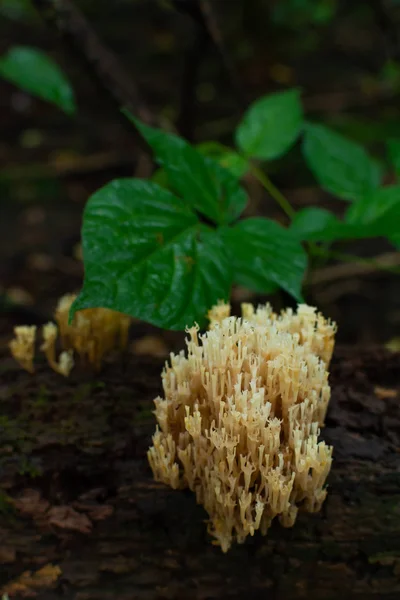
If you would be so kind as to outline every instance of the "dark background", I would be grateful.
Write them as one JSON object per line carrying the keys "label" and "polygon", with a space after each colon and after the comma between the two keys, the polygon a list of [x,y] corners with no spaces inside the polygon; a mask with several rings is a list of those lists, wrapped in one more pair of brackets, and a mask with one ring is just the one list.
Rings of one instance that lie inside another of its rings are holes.
{"label": "dark background", "polygon": [[[319,120],[365,144],[375,156],[383,156],[387,137],[400,137],[400,44],[399,39],[400,3],[395,0],[366,1],[306,0],[222,0],[210,2],[223,44],[225,59],[212,41],[204,45],[204,30],[194,2],[183,0],[175,2],[148,0],[115,0],[111,2],[80,1],[76,3],[106,46],[113,50],[133,80],[145,105],[158,121],[171,120],[181,132],[196,142],[213,139],[232,144],[232,133],[246,105],[264,94],[296,86],[301,87],[307,118]],[[83,269],[75,256],[83,207],[90,193],[114,177],[142,174],[141,154],[134,131],[119,116],[117,107],[71,47],[63,42],[55,30],[47,27],[27,1],[3,0],[0,4],[0,53],[17,44],[36,46],[46,51],[58,62],[74,85],[79,112],[71,119],[54,107],[24,93],[0,80],[0,231],[1,247],[0,280],[2,299],[0,323],[2,333],[7,336],[16,322],[41,322],[49,318],[58,296],[79,288]],[[399,336],[400,322],[399,276],[379,270],[365,275],[354,274],[350,264],[338,272],[326,265],[318,281],[309,291],[306,299],[339,322],[339,342],[386,343]],[[318,204],[342,213],[347,204],[322,193],[305,166],[298,145],[281,160],[268,163],[268,171],[275,184],[287,194],[295,209]],[[281,220],[282,216],[271,198],[251,179],[246,181],[251,200],[246,214],[265,214]],[[393,250],[383,239],[347,244],[345,251],[371,258]],[[260,299],[235,290],[234,299]],[[278,309],[288,299],[277,297],[270,299]],[[233,76],[226,67],[226,56],[232,66]],[[143,325],[137,326],[136,335],[142,335]]]}

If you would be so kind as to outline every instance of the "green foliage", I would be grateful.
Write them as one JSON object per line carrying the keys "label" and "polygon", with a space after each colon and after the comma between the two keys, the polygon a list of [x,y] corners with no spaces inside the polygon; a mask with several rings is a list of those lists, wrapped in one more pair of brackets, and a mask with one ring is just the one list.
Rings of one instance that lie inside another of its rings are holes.
{"label": "green foliage", "polygon": [[220,164],[220,166],[231,172],[235,177],[240,178],[244,176],[250,169],[249,161],[238,153],[228,148],[217,142],[211,141],[209,142],[204,142],[196,146],[197,151],[206,156],[212,158]]}
{"label": "green foliage", "polygon": [[[299,239],[288,230],[267,219],[248,219],[231,226],[243,211],[247,198],[238,181],[239,173],[234,174],[178,137],[147,126],[128,115],[152,148],[163,171],[164,182],[175,194],[152,182],[130,179],[113,181],[91,196],[85,211],[82,234],[85,269],[84,286],[72,309],[72,313],[83,308],[101,306],[111,308],[171,329],[181,329],[195,321],[204,324],[208,309],[220,299],[228,299],[233,281],[259,291],[270,292],[280,286],[300,300],[302,281],[307,264],[307,257]],[[211,226],[204,223],[203,216],[212,222]],[[207,152],[222,149],[208,146]]]}
{"label": "green foliage", "polygon": [[[170,329],[182,329],[195,321],[204,326],[208,309],[220,299],[229,299],[232,284],[242,285],[261,293],[271,293],[280,287],[301,302],[304,276],[309,263],[306,248],[312,257],[324,255],[331,244],[340,240],[383,236],[400,249],[400,184],[382,187],[383,168],[362,145],[323,125],[305,122],[299,89],[291,89],[259,98],[245,112],[234,133],[236,148],[229,148],[213,140],[194,146],[177,136],[146,125],[127,112],[123,111],[150,146],[160,167],[150,180],[124,179],[112,181],[92,195],[85,209],[82,233],[85,276],[83,288],[71,311],[100,306],[110,308]],[[41,51],[27,47],[12,47],[0,60],[0,76],[28,92],[54,104],[70,115],[76,111],[73,91],[66,77],[55,63]],[[315,206],[295,212],[286,198],[275,186],[259,163],[280,158],[291,149],[301,135],[304,159],[315,179],[324,190],[350,203],[340,218],[328,210]],[[323,25],[335,15],[338,0],[282,0],[271,8],[274,21],[296,28],[306,24]],[[279,205],[290,221],[288,229],[267,218],[241,218],[249,199],[239,180],[255,177]],[[387,144],[388,158],[396,174],[400,176],[400,139],[392,139]],[[389,61],[380,79],[396,89],[399,84],[399,65]],[[359,121],[353,131],[357,139],[372,140],[371,127],[365,128],[362,139]],[[2,13],[12,17],[14,2],[8,0]],[[17,17],[28,3],[18,0],[15,4]],[[49,400],[42,393],[35,401],[38,405]]]}
{"label": "green foliage", "polygon": [[[373,223],[378,223],[383,221],[387,222],[389,228],[388,215],[392,216],[395,212],[399,210],[400,204],[400,185],[394,185],[381,188],[367,194],[357,202],[352,205],[347,212],[346,219],[347,223],[356,223],[362,225],[369,225]],[[399,222],[392,224],[399,228]]]}
{"label": "green foliage", "polygon": [[400,233],[397,233],[389,238],[390,242],[397,248],[400,250]]}
{"label": "green foliage", "polygon": [[232,221],[240,215],[246,206],[247,200],[246,194],[239,184],[236,177],[213,160],[205,157],[182,138],[145,125],[138,120],[130,117],[153,150],[158,162],[164,168],[171,186],[174,191],[182,196],[186,203],[216,223],[221,225]]}
{"label": "green foliage", "polygon": [[396,245],[399,238],[400,222],[400,184],[377,189],[367,194],[360,200],[352,204],[346,212],[344,221],[339,220],[328,210],[316,207],[307,208],[297,212],[291,224],[291,231],[298,235],[300,239],[307,241],[331,242],[342,239],[350,239],[380,237],[385,237],[389,239]]}
{"label": "green foliage", "polygon": [[300,134],[303,124],[303,114],[298,90],[290,90],[281,93],[277,93],[260,99],[251,105],[245,114],[236,131],[236,144],[246,156],[263,160],[271,160],[279,157],[289,150]]}
{"label": "green foliage", "polygon": [[400,185],[394,185],[381,188],[372,192],[350,207],[346,214],[346,221],[349,225],[356,226],[363,229],[364,233],[364,237],[376,237],[381,236],[390,238],[395,237],[400,233]]}
{"label": "green foliage", "polygon": [[300,210],[296,213],[292,221],[290,229],[292,233],[296,235],[300,240],[307,241],[330,241],[343,237],[346,225],[340,221],[329,211],[325,209],[317,207],[311,207]]}
{"label": "green foliage", "polygon": [[[204,326],[208,309],[220,299],[229,299],[232,283],[241,285],[262,293],[272,293],[280,287],[300,302],[305,272],[308,266],[307,247],[313,255],[323,256],[329,245],[337,240],[378,236],[386,236],[396,247],[400,247],[400,184],[381,188],[382,168],[363,147],[322,125],[305,124],[298,90],[290,90],[260,99],[250,106],[236,130],[237,150],[212,141],[193,146],[178,136],[146,125],[127,112],[123,111],[150,146],[160,167],[149,181],[134,179],[114,180],[99,190],[89,199],[85,210],[82,230],[85,277],[83,288],[71,310],[71,318],[76,311],[92,307],[107,307],[169,329],[182,329],[196,321]],[[340,198],[351,202],[342,219],[321,207],[311,207],[295,212],[256,161],[272,160],[286,153],[303,132],[303,157],[322,188]],[[39,59],[40,53],[29,51],[25,65],[39,60],[39,77],[23,80],[24,87],[56,103],[69,113],[74,109],[72,92],[63,77],[51,77],[59,71],[44,57],[45,68]],[[247,196],[239,181],[246,174],[255,176],[290,218],[290,227],[286,228],[267,218],[240,218],[247,205]],[[0,63],[3,75],[19,84],[23,69],[10,66],[18,54],[9,53]],[[389,158],[400,174],[400,141],[392,140],[388,145]]]}
{"label": "green foliage", "polygon": [[83,289],[73,307],[72,311],[95,306],[103,306],[138,317],[160,326],[172,329],[181,329],[197,320],[203,324],[208,309],[219,299],[229,298],[232,274],[227,253],[218,231],[203,224],[189,205],[155,183],[141,180],[126,179],[111,182],[92,196],[86,207],[82,235],[85,266],[85,281]]}
{"label": "green foliage", "polygon": [[389,140],[388,145],[388,153],[390,160],[394,167],[397,175],[400,175],[400,140],[396,139],[392,139],[394,140]]}
{"label": "green foliage", "polygon": [[367,153],[363,147],[322,125],[312,124],[307,124],[303,144],[303,155],[310,169],[323,189],[344,200],[355,201],[363,198],[365,194],[379,187],[382,176],[381,166]]}
{"label": "green foliage", "polygon": [[275,222],[265,218],[250,218],[241,221],[233,227],[224,229],[222,235],[232,255],[235,282],[239,284],[259,292],[271,291],[272,283],[285,290],[299,301],[302,300],[301,292],[302,282],[307,264],[307,256],[296,236]]}
{"label": "green foliage", "polygon": [[76,109],[73,91],[68,81],[56,63],[42,52],[33,48],[18,46],[14,46],[4,56],[0,57],[0,76],[24,90],[30,93],[56,105],[68,114],[73,114]]}

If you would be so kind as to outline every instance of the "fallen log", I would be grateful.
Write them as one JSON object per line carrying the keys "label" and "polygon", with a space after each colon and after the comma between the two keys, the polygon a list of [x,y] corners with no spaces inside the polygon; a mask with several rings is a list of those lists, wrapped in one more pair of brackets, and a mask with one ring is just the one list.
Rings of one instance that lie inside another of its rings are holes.
{"label": "fallen log", "polygon": [[[154,482],[145,455],[154,426],[150,401],[158,393],[160,361],[137,358],[126,367],[107,366],[99,387],[92,386],[89,393],[78,401],[72,397],[86,381],[64,381],[41,370],[33,379],[25,374],[13,377],[14,411],[21,415],[45,379],[51,401],[46,424],[39,429],[32,420],[24,426],[31,429],[31,456],[42,465],[42,472],[34,478],[16,473],[2,455],[0,484],[16,508],[11,519],[0,512],[0,587],[17,581],[25,570],[36,571],[50,563],[61,572],[46,590],[35,591],[43,599],[73,597],[79,600],[104,599],[238,599],[245,598],[335,600],[339,597],[393,600],[400,597],[400,355],[381,350],[352,349],[338,349],[331,368],[332,400],[321,437],[334,446],[334,463],[328,480],[329,494],[319,514],[300,514],[293,528],[287,530],[274,522],[266,538],[256,535],[241,545],[234,545],[226,555],[210,543],[204,520],[208,517],[190,492],[175,491]],[[59,429],[64,413],[75,422],[64,434]],[[37,491],[28,503],[23,501],[29,487]],[[12,405],[4,400],[5,413]]]}

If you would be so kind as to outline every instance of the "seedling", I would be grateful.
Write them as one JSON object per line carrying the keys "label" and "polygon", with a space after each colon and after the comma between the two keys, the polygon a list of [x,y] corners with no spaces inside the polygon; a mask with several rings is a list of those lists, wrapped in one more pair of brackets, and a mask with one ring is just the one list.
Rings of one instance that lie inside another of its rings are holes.
{"label": "seedling", "polygon": [[[150,127],[128,112],[124,112],[152,149],[163,171],[155,173],[155,180],[127,179],[114,180],[96,192],[88,201],[83,218],[82,238],[85,273],[84,285],[71,310],[70,319],[79,310],[99,307],[111,309],[169,329],[182,329],[196,321],[204,327],[207,311],[219,300],[228,300],[234,283],[262,293],[269,293],[281,288],[301,302],[307,273],[315,261],[332,257],[342,260],[355,259],[330,248],[333,242],[347,239],[386,237],[397,249],[400,244],[400,184],[383,186],[384,177],[390,170],[399,172],[400,145],[398,140],[389,140],[388,160],[378,162],[362,146],[321,124],[310,122],[304,117],[300,91],[293,89],[260,98],[248,108],[232,134],[237,147],[229,148],[212,141],[195,147],[176,135]],[[0,61],[0,75],[28,91],[56,104],[71,115],[75,110],[72,88],[57,66],[37,50],[18,47],[10,50]],[[310,207],[296,212],[282,192],[277,189],[267,174],[266,163],[281,157],[300,141],[304,161],[322,188],[346,204],[340,219],[321,207]],[[268,218],[243,218],[248,196],[241,182],[245,176],[255,177],[280,206],[289,224],[285,227]],[[383,267],[398,272],[398,267]]]}

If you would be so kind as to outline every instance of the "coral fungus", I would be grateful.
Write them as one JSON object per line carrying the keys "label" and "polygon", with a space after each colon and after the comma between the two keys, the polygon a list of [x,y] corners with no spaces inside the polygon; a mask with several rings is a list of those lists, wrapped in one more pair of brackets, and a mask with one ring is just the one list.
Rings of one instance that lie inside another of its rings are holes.
{"label": "coral fungus", "polygon": [[171,355],[171,364],[167,364],[162,374],[165,397],[155,399],[158,426],[148,456],[155,478],[175,488],[189,487],[209,514],[209,531],[225,553],[235,538],[240,543],[259,529],[264,536],[276,515],[284,526],[293,526],[299,509],[313,512],[319,509],[326,496],[325,482],[331,466],[332,448],[318,440],[320,427],[324,421],[330,394],[327,368],[333,349],[335,326],[309,306],[300,305],[296,313],[289,309],[278,316],[267,306],[256,309],[250,305],[242,305],[243,318],[229,317],[228,305],[220,305],[209,312],[210,330],[199,336],[197,327],[188,328],[187,354]]}
{"label": "coral fungus", "polygon": [[[105,355],[115,349],[123,350],[127,346],[129,326],[132,318],[117,312],[103,308],[86,309],[77,313],[69,325],[69,311],[76,296],[71,293],[60,298],[55,313],[55,319],[57,324],[50,322],[42,327],[43,344],[39,348],[44,352],[51,369],[67,377],[74,366],[73,352],[76,352],[79,356],[81,363],[85,366],[89,365],[99,370]],[[32,373],[34,372],[34,364],[36,327],[20,326],[14,329],[15,337],[10,343],[10,348],[13,355],[23,368]],[[59,333],[63,350],[57,361],[56,354],[56,345]]]}
{"label": "coral fungus", "polygon": [[10,343],[10,349],[12,354],[15,359],[21,366],[24,369],[31,373],[35,372],[33,362],[35,351],[36,326],[26,326],[22,325],[14,327],[15,338]]}
{"label": "coral fungus", "polygon": [[105,355],[113,349],[123,349],[127,346],[129,328],[131,321],[130,317],[109,309],[99,308],[86,309],[76,313],[71,324],[69,324],[69,312],[72,304],[76,297],[74,294],[64,295],[59,301],[55,314],[55,319],[58,325],[63,348],[76,351],[83,365],[89,364],[98,370]]}
{"label": "coral fungus", "polygon": [[72,354],[72,350],[62,351],[57,362],[56,357],[56,348],[55,348],[58,332],[57,326],[54,323],[50,322],[42,327],[43,342],[40,348],[45,354],[48,362],[52,369],[62,375],[68,377],[74,365],[74,362]]}

